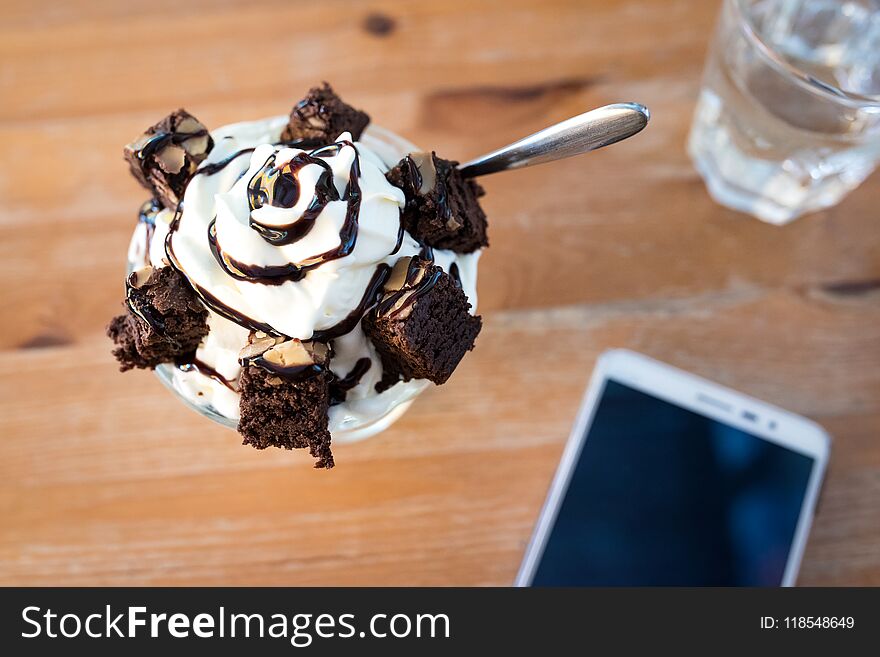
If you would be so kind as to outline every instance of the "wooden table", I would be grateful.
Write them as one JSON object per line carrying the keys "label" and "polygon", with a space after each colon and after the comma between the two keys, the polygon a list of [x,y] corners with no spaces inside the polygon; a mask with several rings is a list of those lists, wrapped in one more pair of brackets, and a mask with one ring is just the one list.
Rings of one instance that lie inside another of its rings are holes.
{"label": "wooden table", "polygon": [[[711,202],[683,149],[717,3],[700,0],[384,1],[115,2],[72,0],[40,6],[3,2],[0,17],[0,518],[0,582],[7,584],[430,584],[503,585],[512,581],[594,361],[608,347],[630,347],[817,419],[836,437],[825,494],[806,553],[799,583],[814,585],[880,584],[880,180],[875,176],[837,208],[778,229],[721,208]],[[171,397],[149,373],[118,374],[103,327],[120,306],[124,251],[144,192],[127,176],[121,146],[168,110],[184,105],[210,126],[285,112],[309,85],[325,78],[377,121],[449,157],[467,158],[588,108],[619,100],[639,100],[654,110],[653,124],[638,138],[583,158],[485,179],[492,245],[481,262],[480,299],[485,328],[475,349],[446,387],[427,392],[394,428],[363,443],[337,447],[337,469],[315,472],[306,454],[243,448],[234,434],[202,419]]]}

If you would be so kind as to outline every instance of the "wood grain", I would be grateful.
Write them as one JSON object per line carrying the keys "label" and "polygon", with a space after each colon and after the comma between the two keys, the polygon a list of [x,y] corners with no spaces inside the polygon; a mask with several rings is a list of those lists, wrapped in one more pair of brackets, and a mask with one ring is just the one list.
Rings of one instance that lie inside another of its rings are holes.
{"label": "wood grain", "polygon": [[[0,584],[507,584],[513,577],[594,361],[605,348],[627,346],[810,416],[826,425],[836,437],[828,483],[803,565],[801,584],[880,584],[880,232],[876,228],[880,183],[876,175],[838,207],[779,230],[713,205],[683,150],[716,5],[696,0],[593,0],[397,2],[118,2],[72,0],[35,11],[21,3],[0,4],[0,304]],[[462,160],[597,104],[636,99],[653,109],[653,124],[636,139],[576,160],[486,178],[492,245],[481,262],[480,296],[486,326],[476,348],[447,386],[427,392],[394,428],[366,442],[337,448],[337,469],[315,473],[306,454],[261,453],[239,446],[236,434],[211,425],[177,403],[149,373],[117,374],[102,328],[120,303],[122,259],[142,193],[126,174],[120,146],[167,110],[183,105],[210,125],[285,112],[308,85],[328,78],[347,98],[415,142]],[[365,28],[366,17],[378,12],[391,20],[383,35]]]}

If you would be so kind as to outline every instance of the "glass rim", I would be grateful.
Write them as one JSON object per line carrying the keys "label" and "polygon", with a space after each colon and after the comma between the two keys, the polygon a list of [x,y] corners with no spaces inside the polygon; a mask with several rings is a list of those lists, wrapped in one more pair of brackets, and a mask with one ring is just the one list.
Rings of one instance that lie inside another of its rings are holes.
{"label": "glass rim", "polygon": [[875,108],[880,112],[880,95],[866,95],[849,92],[834,85],[822,81],[802,70],[785,59],[759,35],[749,14],[746,4],[749,0],[726,0],[727,4],[735,11],[739,26],[745,35],[754,45],[762,57],[767,60],[769,64],[781,72],[793,77],[797,82],[808,89],[818,93],[840,103],[859,108]]}

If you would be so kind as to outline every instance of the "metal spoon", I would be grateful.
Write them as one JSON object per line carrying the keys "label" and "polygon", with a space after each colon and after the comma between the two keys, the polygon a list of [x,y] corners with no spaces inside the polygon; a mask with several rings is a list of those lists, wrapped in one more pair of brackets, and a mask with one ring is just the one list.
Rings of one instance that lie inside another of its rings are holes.
{"label": "metal spoon", "polygon": [[566,158],[613,144],[636,134],[646,127],[650,118],[650,112],[645,106],[635,103],[621,103],[601,107],[568,119],[459,166],[463,177],[476,177],[514,168],[519,168]]}

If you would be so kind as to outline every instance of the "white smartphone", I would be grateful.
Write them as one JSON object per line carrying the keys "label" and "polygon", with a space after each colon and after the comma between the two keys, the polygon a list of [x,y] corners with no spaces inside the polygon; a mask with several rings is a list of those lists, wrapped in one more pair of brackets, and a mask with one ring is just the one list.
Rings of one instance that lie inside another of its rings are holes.
{"label": "white smartphone", "polygon": [[627,350],[612,350],[600,357],[517,577],[518,586],[793,586],[806,542],[830,451],[830,436],[815,422]]}

